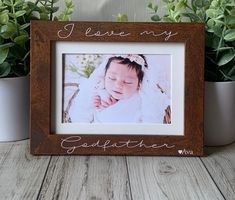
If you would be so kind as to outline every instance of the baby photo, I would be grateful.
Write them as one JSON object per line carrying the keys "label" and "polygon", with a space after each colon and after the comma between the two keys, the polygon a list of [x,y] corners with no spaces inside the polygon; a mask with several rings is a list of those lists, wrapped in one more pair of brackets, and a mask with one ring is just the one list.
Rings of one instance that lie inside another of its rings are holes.
{"label": "baby photo", "polygon": [[171,55],[167,54],[146,55],[140,54],[71,54],[65,53],[63,56],[63,113],[62,123],[148,123],[171,124],[171,103]]}

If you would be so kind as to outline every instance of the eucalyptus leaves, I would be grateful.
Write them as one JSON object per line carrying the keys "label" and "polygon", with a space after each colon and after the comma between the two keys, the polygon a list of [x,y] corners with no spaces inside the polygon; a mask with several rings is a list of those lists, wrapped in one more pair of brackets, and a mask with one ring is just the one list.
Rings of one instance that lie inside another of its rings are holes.
{"label": "eucalyptus leaves", "polygon": [[34,20],[38,19],[45,20],[69,20],[72,13],[74,5],[73,6],[72,0],[65,0],[65,8],[57,18],[54,14],[60,9],[54,5],[60,0],[36,0],[35,2],[22,0],[0,0],[0,77],[6,77],[23,76],[29,73],[29,56],[30,48],[29,44],[30,38],[29,32],[30,20]]}
{"label": "eucalyptus leaves", "polygon": [[205,79],[209,81],[224,81],[235,80],[235,0],[167,0],[161,0],[165,3],[166,15],[160,17],[158,13],[158,6],[150,2],[148,5],[152,12],[151,21],[180,22],[187,21],[196,22],[206,22],[206,47],[205,51],[206,55],[205,72]]}

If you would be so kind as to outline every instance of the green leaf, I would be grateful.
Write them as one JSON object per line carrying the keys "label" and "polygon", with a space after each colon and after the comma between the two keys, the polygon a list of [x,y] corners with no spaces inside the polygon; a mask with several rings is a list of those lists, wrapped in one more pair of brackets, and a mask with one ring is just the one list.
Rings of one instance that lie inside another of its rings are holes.
{"label": "green leaf", "polygon": [[19,28],[19,30],[23,30],[30,26],[30,23],[28,23],[21,25]]}
{"label": "green leaf", "polygon": [[155,5],[153,9],[156,14],[158,10],[158,5]]}
{"label": "green leaf", "polygon": [[9,23],[5,25],[4,24],[1,28],[0,26],[0,35],[5,39],[9,39],[16,31],[16,27],[13,23]]}
{"label": "green leaf", "polygon": [[25,2],[21,0],[17,0],[16,2],[15,0],[14,7],[17,7],[18,5],[18,7],[23,5],[24,3]]}
{"label": "green leaf", "polygon": [[10,48],[0,48],[0,64],[2,64],[4,62],[8,55],[9,49]]}
{"label": "green leaf", "polygon": [[148,8],[153,9],[153,3],[151,2],[150,1],[147,5]]}
{"label": "green leaf", "polygon": [[163,16],[162,21],[167,22],[176,22],[168,16],[165,17],[164,18]]}
{"label": "green leaf", "polygon": [[207,10],[207,7],[209,7],[211,3],[211,0],[203,0],[203,8],[204,6]]}
{"label": "green leaf", "polygon": [[222,15],[216,15],[218,16],[214,19],[219,20],[220,20],[224,23],[222,24],[226,24],[223,22],[225,21],[224,18],[225,17],[224,14],[220,14]]}
{"label": "green leaf", "polygon": [[226,20],[228,25],[234,25],[235,23],[235,16],[226,16]]}
{"label": "green leaf", "polygon": [[223,29],[222,30],[221,26],[215,26],[213,27],[214,33],[214,34],[218,36],[219,37],[223,36],[222,35]]}
{"label": "green leaf", "polygon": [[201,22],[201,20],[199,16],[193,13],[182,13],[182,15],[188,17],[191,21],[192,22]]}
{"label": "green leaf", "polygon": [[4,0],[4,4],[8,6],[12,6],[12,2],[9,0]]}
{"label": "green leaf", "polygon": [[173,19],[174,17],[175,21],[177,21],[177,17],[180,17],[180,11],[177,11],[172,13],[173,15]]}
{"label": "green leaf", "polygon": [[229,41],[235,41],[235,29],[234,29],[232,30],[227,31],[225,37],[224,35],[224,40],[231,42]]}
{"label": "green leaf", "polygon": [[222,47],[216,50],[218,51],[222,51],[229,50],[233,50],[235,48],[231,47]]}
{"label": "green leaf", "polygon": [[46,12],[47,10],[48,14],[57,12],[59,9],[59,7],[46,7]]}
{"label": "green leaf", "polygon": [[177,4],[176,3],[175,10],[180,10],[185,4],[184,0],[180,0]]}
{"label": "green leaf", "polygon": [[30,10],[40,12],[41,11],[39,7],[36,5],[34,4],[36,3],[31,2],[27,2],[27,5]]}
{"label": "green leaf", "polygon": [[[211,7],[212,7],[216,8],[220,6],[220,0],[219,1],[217,0],[213,0],[211,3]],[[224,1],[223,0],[223,2],[224,2]]]}
{"label": "green leaf", "polygon": [[1,6],[0,4],[0,10],[4,10],[7,9],[7,6],[3,5],[5,6]]}
{"label": "green leaf", "polygon": [[17,11],[15,14],[16,18],[17,18],[24,15],[26,12],[25,10],[19,10],[21,11]]}
{"label": "green leaf", "polygon": [[9,20],[8,11],[9,10],[4,10],[0,15],[0,24],[7,24]]}
{"label": "green leaf", "polygon": [[43,20],[49,20],[49,16],[48,15],[44,13],[40,13],[40,19]]}
{"label": "green leaf", "polygon": [[[128,16],[126,14],[122,14],[120,13],[116,16],[114,16],[116,21],[119,22],[128,22]],[[59,20],[63,20],[65,19],[60,19],[59,17]],[[63,17],[67,17],[65,16],[67,15],[63,16]]]}
{"label": "green leaf", "polygon": [[157,21],[155,22],[161,21],[161,17],[160,19],[159,15],[153,15],[151,18],[152,21]]}
{"label": "green leaf", "polygon": [[193,2],[196,7],[202,8],[204,5],[204,0],[196,0]]}
{"label": "green leaf", "polygon": [[217,15],[217,11],[214,9],[210,9],[206,10],[206,15],[210,18],[215,18]]}
{"label": "green leaf", "polygon": [[14,46],[14,43],[10,42],[9,43],[5,43],[0,45],[0,49],[10,48],[10,47]]}
{"label": "green leaf", "polygon": [[228,50],[230,51],[224,51],[224,52],[217,63],[219,65],[217,66],[222,66],[228,63],[234,58],[235,58],[235,52],[232,50]]}
{"label": "green leaf", "polygon": [[0,79],[2,77],[6,77],[10,72],[11,71],[11,67],[9,63],[5,62],[1,64],[0,65]]}
{"label": "green leaf", "polygon": [[232,16],[235,16],[235,8],[233,7],[230,12],[231,17]]}
{"label": "green leaf", "polygon": [[215,19],[214,18],[215,24],[216,22],[215,26],[221,26],[225,25],[224,21]]}
{"label": "green leaf", "polygon": [[73,2],[72,0],[65,0],[65,4],[67,8],[71,8],[74,7]]}
{"label": "green leaf", "polygon": [[[209,28],[213,30],[212,32],[214,32],[214,29],[213,29],[215,25],[215,21],[213,19],[210,19],[207,21],[207,25]],[[211,31],[210,32],[211,32]]]}
{"label": "green leaf", "polygon": [[59,7],[53,7],[51,10],[52,13],[54,13],[58,11],[59,9]]}
{"label": "green leaf", "polygon": [[66,13],[66,15],[71,15],[73,13],[74,9],[73,8],[69,8]]}
{"label": "green leaf", "polygon": [[10,13],[8,14],[10,18],[15,19],[16,17],[16,15],[12,13]]}
{"label": "green leaf", "polygon": [[173,9],[174,9],[174,4],[172,3],[167,3],[166,6],[167,10],[169,11]]}
{"label": "green leaf", "polygon": [[[59,21],[69,21],[70,19],[70,17],[66,15],[62,18],[64,19]],[[123,20],[122,22],[124,22]]]}
{"label": "green leaf", "polygon": [[18,44],[19,45],[23,45],[29,40],[29,36],[27,35],[21,35],[17,37],[14,39],[14,42]]}

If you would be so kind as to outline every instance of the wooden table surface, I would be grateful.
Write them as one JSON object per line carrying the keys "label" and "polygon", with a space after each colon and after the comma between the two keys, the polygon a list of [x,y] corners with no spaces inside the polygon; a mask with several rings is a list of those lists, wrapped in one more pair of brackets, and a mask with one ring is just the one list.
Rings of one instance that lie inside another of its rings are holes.
{"label": "wooden table surface", "polygon": [[218,199],[235,200],[235,143],[224,147],[210,148],[206,148],[206,156],[201,158],[197,157],[142,157],[120,156],[33,156],[29,154],[29,140],[23,141],[8,143],[0,143],[0,200],[10,200],[14,199],[25,200],[43,199],[48,200],[52,199],[71,200],[104,200],[108,199],[117,200],[162,200],[166,199],[187,200],[197,199],[204,200],[214,200]]}

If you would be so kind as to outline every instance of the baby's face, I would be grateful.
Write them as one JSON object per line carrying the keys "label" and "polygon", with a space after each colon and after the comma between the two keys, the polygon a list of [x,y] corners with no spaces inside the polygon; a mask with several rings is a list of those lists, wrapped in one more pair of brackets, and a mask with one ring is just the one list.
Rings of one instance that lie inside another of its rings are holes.
{"label": "baby's face", "polygon": [[105,78],[105,88],[109,94],[118,100],[125,99],[129,98],[130,97],[135,93],[137,92],[139,83],[137,75],[136,70],[132,69],[129,69],[127,65],[120,64],[116,61],[112,61],[106,73]]}

